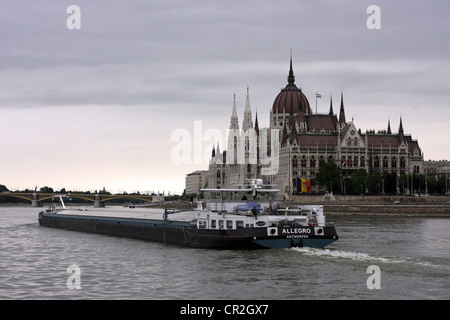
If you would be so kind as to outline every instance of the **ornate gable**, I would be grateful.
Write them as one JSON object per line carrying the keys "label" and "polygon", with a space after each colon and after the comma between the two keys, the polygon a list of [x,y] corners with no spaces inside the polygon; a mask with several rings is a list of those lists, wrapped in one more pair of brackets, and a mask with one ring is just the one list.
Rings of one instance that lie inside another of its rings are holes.
{"label": "ornate gable", "polygon": [[341,139],[341,147],[359,147],[357,148],[365,147],[365,143],[363,139],[354,125],[352,121],[344,128],[342,132],[343,136]]}

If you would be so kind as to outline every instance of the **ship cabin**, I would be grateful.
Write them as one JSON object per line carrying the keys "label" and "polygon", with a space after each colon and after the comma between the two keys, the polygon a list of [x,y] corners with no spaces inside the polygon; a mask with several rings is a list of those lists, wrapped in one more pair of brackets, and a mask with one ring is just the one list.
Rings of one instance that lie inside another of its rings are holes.
{"label": "ship cabin", "polygon": [[252,188],[220,189],[202,189],[205,202],[198,202],[196,219],[192,220],[192,224],[196,224],[199,229],[204,229],[235,230],[241,228],[266,227],[273,227],[278,225],[283,222],[296,226],[304,226],[309,224],[313,220],[324,226],[325,220],[322,206],[298,205],[289,207],[275,200],[278,190],[274,189],[257,188],[253,186]]}

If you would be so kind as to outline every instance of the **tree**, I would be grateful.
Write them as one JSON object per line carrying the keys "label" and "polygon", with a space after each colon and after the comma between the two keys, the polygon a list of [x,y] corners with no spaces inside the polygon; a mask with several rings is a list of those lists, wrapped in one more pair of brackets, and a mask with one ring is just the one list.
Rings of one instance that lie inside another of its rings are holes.
{"label": "tree", "polygon": [[377,171],[373,171],[368,175],[367,182],[368,192],[371,194],[380,194],[382,191],[382,181],[383,177],[381,172]]}
{"label": "tree", "polygon": [[397,175],[394,173],[384,173],[383,177],[384,181],[384,192],[390,194],[396,194],[397,190]]}
{"label": "tree", "polygon": [[341,168],[331,159],[321,164],[317,173],[316,177],[316,181],[321,185],[326,186],[327,190],[338,194],[341,190]]}
{"label": "tree", "polygon": [[4,185],[0,185],[0,192],[5,192],[10,190]]}
{"label": "tree", "polygon": [[42,193],[52,193],[54,192],[53,188],[46,186],[42,187],[38,190]]}
{"label": "tree", "polygon": [[351,189],[347,189],[349,193],[356,194],[362,194],[366,193],[368,173],[367,173],[366,169],[362,168],[361,167],[358,171],[352,174],[351,179],[352,183],[351,184]]}

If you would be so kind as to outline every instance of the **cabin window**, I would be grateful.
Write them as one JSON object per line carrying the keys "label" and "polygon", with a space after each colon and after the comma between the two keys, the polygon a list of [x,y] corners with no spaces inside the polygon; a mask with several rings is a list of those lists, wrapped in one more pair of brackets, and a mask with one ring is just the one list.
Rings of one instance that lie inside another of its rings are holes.
{"label": "cabin window", "polygon": [[206,221],[202,220],[200,220],[199,219],[198,224],[199,229],[204,229],[206,226]]}
{"label": "cabin window", "polygon": [[224,221],[223,220],[219,220],[219,229],[223,229],[224,227]]}
{"label": "cabin window", "polygon": [[244,221],[242,221],[238,220],[237,222],[236,220],[236,228],[243,228],[244,226]]}
{"label": "cabin window", "polygon": [[216,229],[216,226],[217,220],[213,219],[212,221],[211,219],[211,227],[212,229]]}
{"label": "cabin window", "polygon": [[232,229],[233,227],[233,221],[231,220],[227,220],[226,223],[227,229]]}

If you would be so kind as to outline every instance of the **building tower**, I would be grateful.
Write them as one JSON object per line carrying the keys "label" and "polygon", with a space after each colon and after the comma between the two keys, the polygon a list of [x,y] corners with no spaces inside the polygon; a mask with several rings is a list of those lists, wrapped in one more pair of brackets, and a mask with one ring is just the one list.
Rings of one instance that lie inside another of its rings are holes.
{"label": "building tower", "polygon": [[232,114],[230,124],[230,129],[233,130],[239,130],[239,125],[237,113],[236,106],[236,99],[234,94],[233,105]]}
{"label": "building tower", "polygon": [[253,128],[252,113],[250,108],[249,89],[247,86],[246,106],[245,104],[244,116],[243,120],[242,129],[244,132],[248,130]]}

